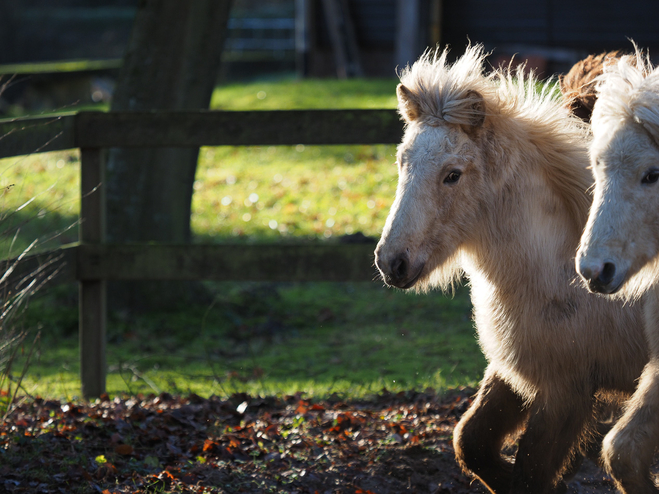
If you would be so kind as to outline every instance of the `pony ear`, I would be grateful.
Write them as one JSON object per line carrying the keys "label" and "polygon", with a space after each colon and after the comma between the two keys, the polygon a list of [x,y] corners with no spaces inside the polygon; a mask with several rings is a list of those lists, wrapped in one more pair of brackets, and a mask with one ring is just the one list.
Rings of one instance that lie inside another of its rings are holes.
{"label": "pony ear", "polygon": [[399,112],[400,112],[406,122],[411,122],[417,119],[421,116],[421,107],[417,98],[410,90],[401,83],[399,83],[396,90],[398,101]]}
{"label": "pony ear", "polygon": [[471,100],[470,104],[470,108],[469,125],[475,128],[481,127],[484,123],[486,115],[485,101],[482,95],[476,91],[470,89],[465,98]]}

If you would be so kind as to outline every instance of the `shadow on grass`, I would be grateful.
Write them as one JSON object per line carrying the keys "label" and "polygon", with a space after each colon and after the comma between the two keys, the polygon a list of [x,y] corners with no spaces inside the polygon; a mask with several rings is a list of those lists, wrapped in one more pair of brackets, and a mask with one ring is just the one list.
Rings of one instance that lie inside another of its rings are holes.
{"label": "shadow on grass", "polygon": [[[108,330],[108,389],[110,393],[168,392],[226,396],[239,392],[261,395],[304,392],[311,396],[326,396],[337,393],[347,396],[366,396],[384,388],[396,390],[454,387],[478,382],[485,364],[475,339],[467,290],[461,288],[452,299],[437,293],[414,295],[386,289],[375,283],[208,283],[208,289],[216,296],[212,304],[169,313],[135,315],[123,313],[111,314]],[[42,328],[42,345],[26,379],[28,392],[45,396],[74,396],[79,394],[77,330],[77,298],[75,288],[62,286],[32,304],[24,317],[25,326]]]}
{"label": "shadow on grass", "polygon": [[66,213],[27,206],[19,211],[0,212],[0,257],[5,258],[16,257],[37,239],[36,251],[53,250],[78,240],[78,212]]}

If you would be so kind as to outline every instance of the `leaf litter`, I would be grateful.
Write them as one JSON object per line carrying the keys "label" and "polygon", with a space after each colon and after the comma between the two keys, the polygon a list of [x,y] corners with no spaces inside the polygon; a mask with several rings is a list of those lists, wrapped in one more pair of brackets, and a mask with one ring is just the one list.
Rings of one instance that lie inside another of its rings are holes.
{"label": "leaf litter", "polygon": [[[371,399],[347,402],[335,397],[320,401],[306,400],[303,395],[261,398],[238,393],[225,401],[216,397],[157,395],[110,398],[106,395],[93,402],[67,402],[30,398],[17,405],[0,426],[0,493],[146,493],[165,492],[188,493],[318,493],[384,494],[405,492],[443,494],[486,493],[485,488],[462,473],[456,463],[451,441],[453,428],[470,403],[474,389],[458,389],[439,395],[431,391],[391,393],[385,390]],[[614,493],[611,479],[593,465],[586,462],[569,486],[569,493]]]}

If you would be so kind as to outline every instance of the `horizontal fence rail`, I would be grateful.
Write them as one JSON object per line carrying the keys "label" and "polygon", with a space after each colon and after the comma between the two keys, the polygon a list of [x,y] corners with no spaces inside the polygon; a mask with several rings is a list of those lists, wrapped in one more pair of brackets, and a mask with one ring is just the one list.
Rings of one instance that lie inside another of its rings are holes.
{"label": "horizontal fence rail", "polygon": [[214,111],[86,112],[50,117],[28,118],[0,121],[0,158],[44,152],[79,148],[81,159],[81,207],[80,242],[49,252],[4,261],[5,269],[0,285],[15,291],[33,278],[43,285],[78,281],[80,288],[80,335],[82,392],[86,398],[98,396],[105,391],[105,338],[106,314],[105,285],[108,280],[200,280],[290,282],[328,281],[335,282],[379,280],[374,263],[374,242],[357,244],[317,243],[176,245],[164,244],[105,244],[105,204],[102,184],[104,179],[104,149],[114,147],[179,147],[277,145],[392,144],[400,142],[404,126],[395,110],[291,110],[287,111]]}
{"label": "horizontal fence rail", "polygon": [[373,263],[374,243],[364,244],[297,244],[172,245],[166,244],[83,245],[79,246],[77,273],[78,279],[135,280],[196,280],[200,279],[222,281],[306,282],[313,281],[353,282],[370,281],[379,278]]}
{"label": "horizontal fence rail", "polygon": [[17,258],[0,261],[0,268],[4,274],[0,279],[0,293],[7,294],[13,294],[20,291],[22,287],[36,280],[41,280],[50,286],[78,281],[77,264],[79,249],[79,244],[71,244],[53,251],[49,251]]}
{"label": "horizontal fence rail", "polygon": [[0,261],[4,275],[0,282],[0,289],[13,292],[37,278],[52,286],[70,282],[100,279],[129,281],[144,280],[170,280],[187,281],[196,280],[278,282],[368,282],[381,279],[373,262],[374,238],[372,242],[353,244],[325,244],[303,243],[269,244],[201,244],[183,245],[161,244],[70,244],[57,249],[15,259]]}
{"label": "horizontal fence rail", "polygon": [[24,118],[0,121],[0,158],[77,148],[139,147],[174,147],[274,145],[393,144],[400,142],[403,127],[396,110],[282,110],[278,111],[212,111],[190,112],[161,111],[155,112],[87,112],[51,117]]}
{"label": "horizontal fence rail", "polygon": [[75,123],[77,115],[73,114],[64,116],[48,117],[24,118],[10,120],[0,120],[0,158],[27,155],[35,153],[65,150],[76,148]]}
{"label": "horizontal fence rail", "polygon": [[76,120],[76,143],[78,147],[188,147],[233,145],[238,146],[257,145],[336,144],[371,144],[399,142],[402,131],[402,123],[394,110],[290,110],[286,111],[250,111],[144,112],[80,113]]}

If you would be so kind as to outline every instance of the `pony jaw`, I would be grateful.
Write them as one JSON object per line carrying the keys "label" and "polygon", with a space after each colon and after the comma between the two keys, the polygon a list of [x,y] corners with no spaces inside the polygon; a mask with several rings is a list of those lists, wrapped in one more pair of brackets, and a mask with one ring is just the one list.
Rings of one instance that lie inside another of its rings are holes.
{"label": "pony jaw", "polygon": [[[405,248],[396,251],[390,248],[385,236],[377,246],[375,254],[377,267],[384,282],[387,286],[400,288],[405,290],[410,289],[418,293],[426,292],[437,287],[446,292],[452,292],[460,282],[463,272],[461,265],[461,249],[457,250],[448,255],[441,254],[437,249],[428,254],[421,246],[414,249]],[[391,275],[391,267],[396,256],[396,252],[416,252],[420,252],[417,256],[408,256],[414,260],[410,262],[406,276],[402,279],[395,279]]]}

